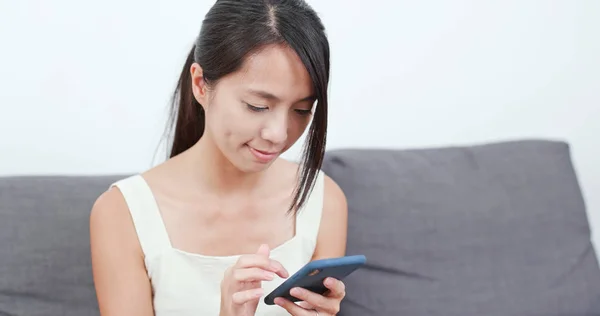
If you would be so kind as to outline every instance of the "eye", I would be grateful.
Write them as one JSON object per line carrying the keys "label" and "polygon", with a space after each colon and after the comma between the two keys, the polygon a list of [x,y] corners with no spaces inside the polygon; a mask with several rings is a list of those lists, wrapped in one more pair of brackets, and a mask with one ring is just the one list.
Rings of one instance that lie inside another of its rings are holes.
{"label": "eye", "polygon": [[245,103],[248,109],[254,112],[260,112],[264,111],[268,109],[268,107],[259,107],[251,105],[247,103]]}
{"label": "eye", "polygon": [[296,112],[301,115],[303,116],[307,116],[312,114],[312,111],[311,110],[295,109],[295,113]]}

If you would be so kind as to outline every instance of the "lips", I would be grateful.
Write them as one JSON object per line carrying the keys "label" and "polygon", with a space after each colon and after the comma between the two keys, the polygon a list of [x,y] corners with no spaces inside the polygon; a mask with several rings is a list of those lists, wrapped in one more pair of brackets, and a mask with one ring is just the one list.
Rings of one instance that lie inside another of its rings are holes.
{"label": "lips", "polygon": [[279,152],[271,152],[259,150],[249,146],[248,147],[257,160],[263,163],[266,163],[271,161],[278,156]]}

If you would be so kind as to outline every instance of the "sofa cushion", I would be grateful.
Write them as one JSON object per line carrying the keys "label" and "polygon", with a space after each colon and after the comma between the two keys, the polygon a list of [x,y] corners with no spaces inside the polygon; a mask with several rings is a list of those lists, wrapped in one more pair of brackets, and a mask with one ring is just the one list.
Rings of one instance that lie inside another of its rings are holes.
{"label": "sofa cushion", "polygon": [[394,315],[442,315],[447,316],[484,315],[488,316],[567,315],[573,316],[600,315],[600,271],[591,239],[585,207],[566,143],[541,140],[528,140],[485,144],[474,146],[404,150],[364,149],[333,150],[326,154],[323,170],[338,183],[347,196],[349,208],[348,254],[366,254],[368,261],[367,267],[356,272],[347,279],[347,296],[342,305],[341,316]]}
{"label": "sofa cushion", "polygon": [[99,314],[92,279],[89,244],[89,213],[95,200],[112,182],[121,177],[0,177],[0,315],[22,315],[35,316],[40,315],[83,316]]}

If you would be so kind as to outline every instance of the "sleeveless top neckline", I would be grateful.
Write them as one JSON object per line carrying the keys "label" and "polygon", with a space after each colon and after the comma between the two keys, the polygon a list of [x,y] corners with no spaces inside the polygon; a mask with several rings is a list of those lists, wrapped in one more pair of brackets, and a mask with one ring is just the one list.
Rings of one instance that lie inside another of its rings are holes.
{"label": "sleeveless top neckline", "polygon": [[[183,251],[172,246],[157,203],[150,187],[141,174],[137,174],[116,182],[111,185],[119,189],[127,204],[144,257],[146,269],[152,285],[155,316],[179,315],[218,315],[220,302],[220,284],[224,271],[238,259],[241,254],[222,256],[213,256]],[[297,213],[295,224],[295,235],[271,250],[271,258],[280,261],[291,275],[311,260],[315,247],[322,214],[324,189],[324,173],[319,171],[315,185],[305,204]],[[261,298],[256,314],[257,316],[288,315],[280,306],[266,306]],[[276,276],[275,280],[262,282],[265,293],[268,293],[285,280]]]}

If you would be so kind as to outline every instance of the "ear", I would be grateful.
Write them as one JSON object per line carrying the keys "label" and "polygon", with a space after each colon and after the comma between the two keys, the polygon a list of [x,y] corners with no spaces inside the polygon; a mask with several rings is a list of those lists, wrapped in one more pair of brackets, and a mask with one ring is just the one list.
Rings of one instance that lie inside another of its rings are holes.
{"label": "ear", "polygon": [[204,79],[202,67],[197,63],[193,63],[190,69],[192,88],[193,94],[196,100],[205,108],[208,104],[208,91],[206,83]]}

